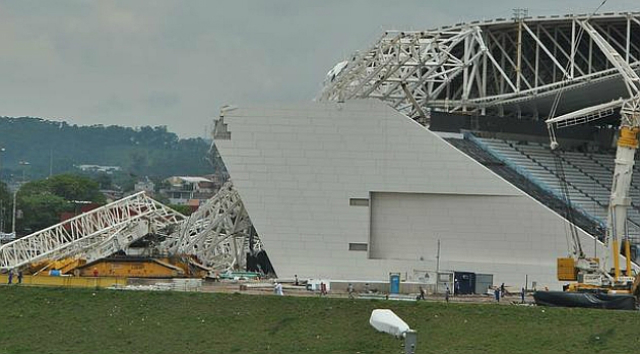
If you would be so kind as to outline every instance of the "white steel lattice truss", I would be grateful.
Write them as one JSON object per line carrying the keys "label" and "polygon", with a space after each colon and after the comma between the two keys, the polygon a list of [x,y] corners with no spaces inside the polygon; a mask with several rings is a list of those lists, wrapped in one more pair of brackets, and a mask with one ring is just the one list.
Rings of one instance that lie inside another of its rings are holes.
{"label": "white steel lattice truss", "polygon": [[185,216],[163,205],[140,192],[78,216],[4,245],[0,247],[0,268],[10,269],[19,267],[29,263],[47,259],[51,260],[74,256],[80,256],[92,260],[105,257],[125,248],[133,242],[151,232],[160,232],[166,228],[179,223],[185,220]]}
{"label": "white steel lattice truss", "polygon": [[70,257],[84,258],[89,262],[106,257],[123,250],[136,241],[151,233],[158,233],[168,235],[167,240],[161,245],[160,250],[169,250],[170,255],[195,256],[202,266],[220,271],[243,267],[246,263],[246,253],[262,251],[262,245],[258,236],[253,234],[251,221],[237,192],[229,181],[217,194],[202,205],[188,218],[156,201],[141,192],[106,205],[2,246],[0,248],[0,268],[11,269],[42,260],[54,260]]}
{"label": "white steel lattice truss", "polygon": [[[636,72],[627,64],[627,60],[604,38],[600,34],[589,21],[577,21],[583,30],[593,39],[594,44],[598,46],[609,61],[621,74],[629,99],[625,100],[621,99],[602,104],[589,107],[563,115],[559,117],[551,118],[545,122],[549,125],[554,125],[559,128],[582,124],[599,119],[605,116],[613,114],[613,108],[621,108],[622,126],[638,127],[638,112],[640,112],[640,78]],[[555,142],[555,133],[551,137]]]}
{"label": "white steel lattice truss", "polygon": [[182,223],[178,232],[174,233],[167,246],[170,254],[183,254],[196,256],[199,262],[204,266],[219,271],[229,270],[245,264],[247,253],[253,253],[262,249],[262,245],[257,235],[253,235],[251,222],[238,193],[233,187],[232,182],[227,182],[216,195],[200,206],[198,210],[192,214],[186,222]]}
{"label": "white steel lattice truss", "polygon": [[[586,21],[637,71],[640,67],[640,12],[618,14],[609,13],[595,16],[575,15],[528,18],[514,20],[500,19],[483,22],[478,21],[419,32],[387,32],[368,50],[353,56],[350,60],[338,64],[328,73],[319,100],[341,100],[363,98],[376,98],[388,102],[391,106],[415,119],[428,119],[429,110],[486,114],[540,117],[546,119],[552,105],[534,105],[528,104],[543,97],[553,97],[559,90],[591,85],[610,79],[622,80],[616,67],[598,47],[589,31],[584,31],[582,23]],[[563,114],[579,109],[575,107],[566,107],[566,111],[557,112]],[[584,107],[605,101],[584,103]],[[621,97],[607,98],[607,102]]]}

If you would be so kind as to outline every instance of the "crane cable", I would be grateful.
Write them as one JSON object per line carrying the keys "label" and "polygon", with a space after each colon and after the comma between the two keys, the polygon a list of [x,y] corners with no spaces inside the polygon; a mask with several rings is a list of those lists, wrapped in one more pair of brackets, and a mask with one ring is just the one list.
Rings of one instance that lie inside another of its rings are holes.
{"label": "crane cable", "polygon": [[[574,212],[570,196],[568,183],[566,179],[563,162],[563,158],[560,153],[564,154],[564,149],[556,150],[558,146],[553,144],[556,140],[555,132],[552,125],[548,128],[552,146],[552,152],[554,156],[555,166],[555,171],[560,180],[560,184],[564,205],[565,218],[569,221],[568,230],[565,234],[568,248],[573,251],[571,252],[580,259],[585,257],[578,234],[575,222]],[[562,95],[566,87],[568,76],[573,60],[569,60],[566,64],[563,77],[560,88],[554,98],[548,119],[554,118],[556,114]],[[576,38],[576,44],[570,58],[574,58],[579,46],[577,44],[581,42],[584,32],[584,28],[580,25]],[[603,0],[597,8],[587,17],[586,21],[588,21],[605,5],[608,0]]]}
{"label": "crane cable", "polygon": [[563,157],[561,157],[557,151],[553,151],[556,169],[556,173],[560,178],[560,184],[562,191],[562,195],[564,198],[564,207],[565,217],[569,222],[569,233],[573,242],[569,242],[568,235],[567,236],[568,247],[573,249],[573,254],[581,258],[585,257],[578,234],[574,215],[573,206],[571,202],[568,182],[566,180],[563,161]]}

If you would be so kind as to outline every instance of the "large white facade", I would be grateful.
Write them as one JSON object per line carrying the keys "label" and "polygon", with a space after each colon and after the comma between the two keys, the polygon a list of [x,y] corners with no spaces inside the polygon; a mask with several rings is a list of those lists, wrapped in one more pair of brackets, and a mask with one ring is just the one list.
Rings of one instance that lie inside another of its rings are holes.
{"label": "large white facade", "polygon": [[[215,142],[275,269],[279,277],[323,278],[361,280],[386,280],[391,272],[398,272],[409,280],[418,271],[434,271],[437,267],[437,243],[441,240],[439,270],[463,271],[494,275],[494,284],[524,285],[525,278],[553,289],[561,286],[556,280],[556,258],[568,255],[567,222],[558,215],[516,188],[427,129],[381,102],[373,101],[319,102],[264,108],[243,108],[230,112],[222,122],[229,134],[219,134]],[[586,233],[579,231],[586,254],[603,254],[604,250]]]}

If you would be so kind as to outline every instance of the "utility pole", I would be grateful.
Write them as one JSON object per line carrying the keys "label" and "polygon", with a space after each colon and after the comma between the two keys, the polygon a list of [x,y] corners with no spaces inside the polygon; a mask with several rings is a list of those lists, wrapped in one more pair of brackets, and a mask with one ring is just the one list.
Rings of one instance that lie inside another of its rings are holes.
{"label": "utility pole", "polygon": [[2,182],[2,157],[3,153],[7,150],[4,147],[0,147],[0,182]]}
{"label": "utility pole", "polygon": [[[16,209],[17,193],[19,189],[19,188],[14,191],[13,198],[13,202],[12,223],[12,232],[15,238],[16,226],[16,214],[17,210]],[[20,188],[23,186],[26,181],[26,174],[25,176],[26,167],[30,165],[30,163],[26,161],[19,161],[19,165],[23,166],[22,167],[22,182],[20,186]]]}
{"label": "utility pole", "polygon": [[437,250],[436,261],[437,259],[436,268],[436,295],[439,291],[439,287],[440,269],[440,247],[441,243],[439,238],[437,241]]}
{"label": "utility pole", "polygon": [[[5,232],[4,231],[4,204],[2,200],[0,200],[0,234]],[[5,147],[0,147],[0,185],[2,182],[2,156],[5,151]]]}
{"label": "utility pole", "polygon": [[16,198],[18,189],[17,191],[17,188],[14,192],[13,197],[13,203],[12,222],[12,233],[15,238],[16,226]]}

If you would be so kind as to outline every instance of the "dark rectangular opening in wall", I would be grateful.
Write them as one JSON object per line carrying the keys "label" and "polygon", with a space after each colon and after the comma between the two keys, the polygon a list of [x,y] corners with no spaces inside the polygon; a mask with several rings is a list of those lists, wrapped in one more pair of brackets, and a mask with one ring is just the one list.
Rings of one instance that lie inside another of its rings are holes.
{"label": "dark rectangular opening in wall", "polygon": [[364,206],[368,207],[369,205],[369,199],[363,198],[350,198],[349,202],[350,204],[350,206]]}
{"label": "dark rectangular opening in wall", "polygon": [[349,250],[352,251],[367,251],[368,249],[368,244],[366,243],[349,243]]}

